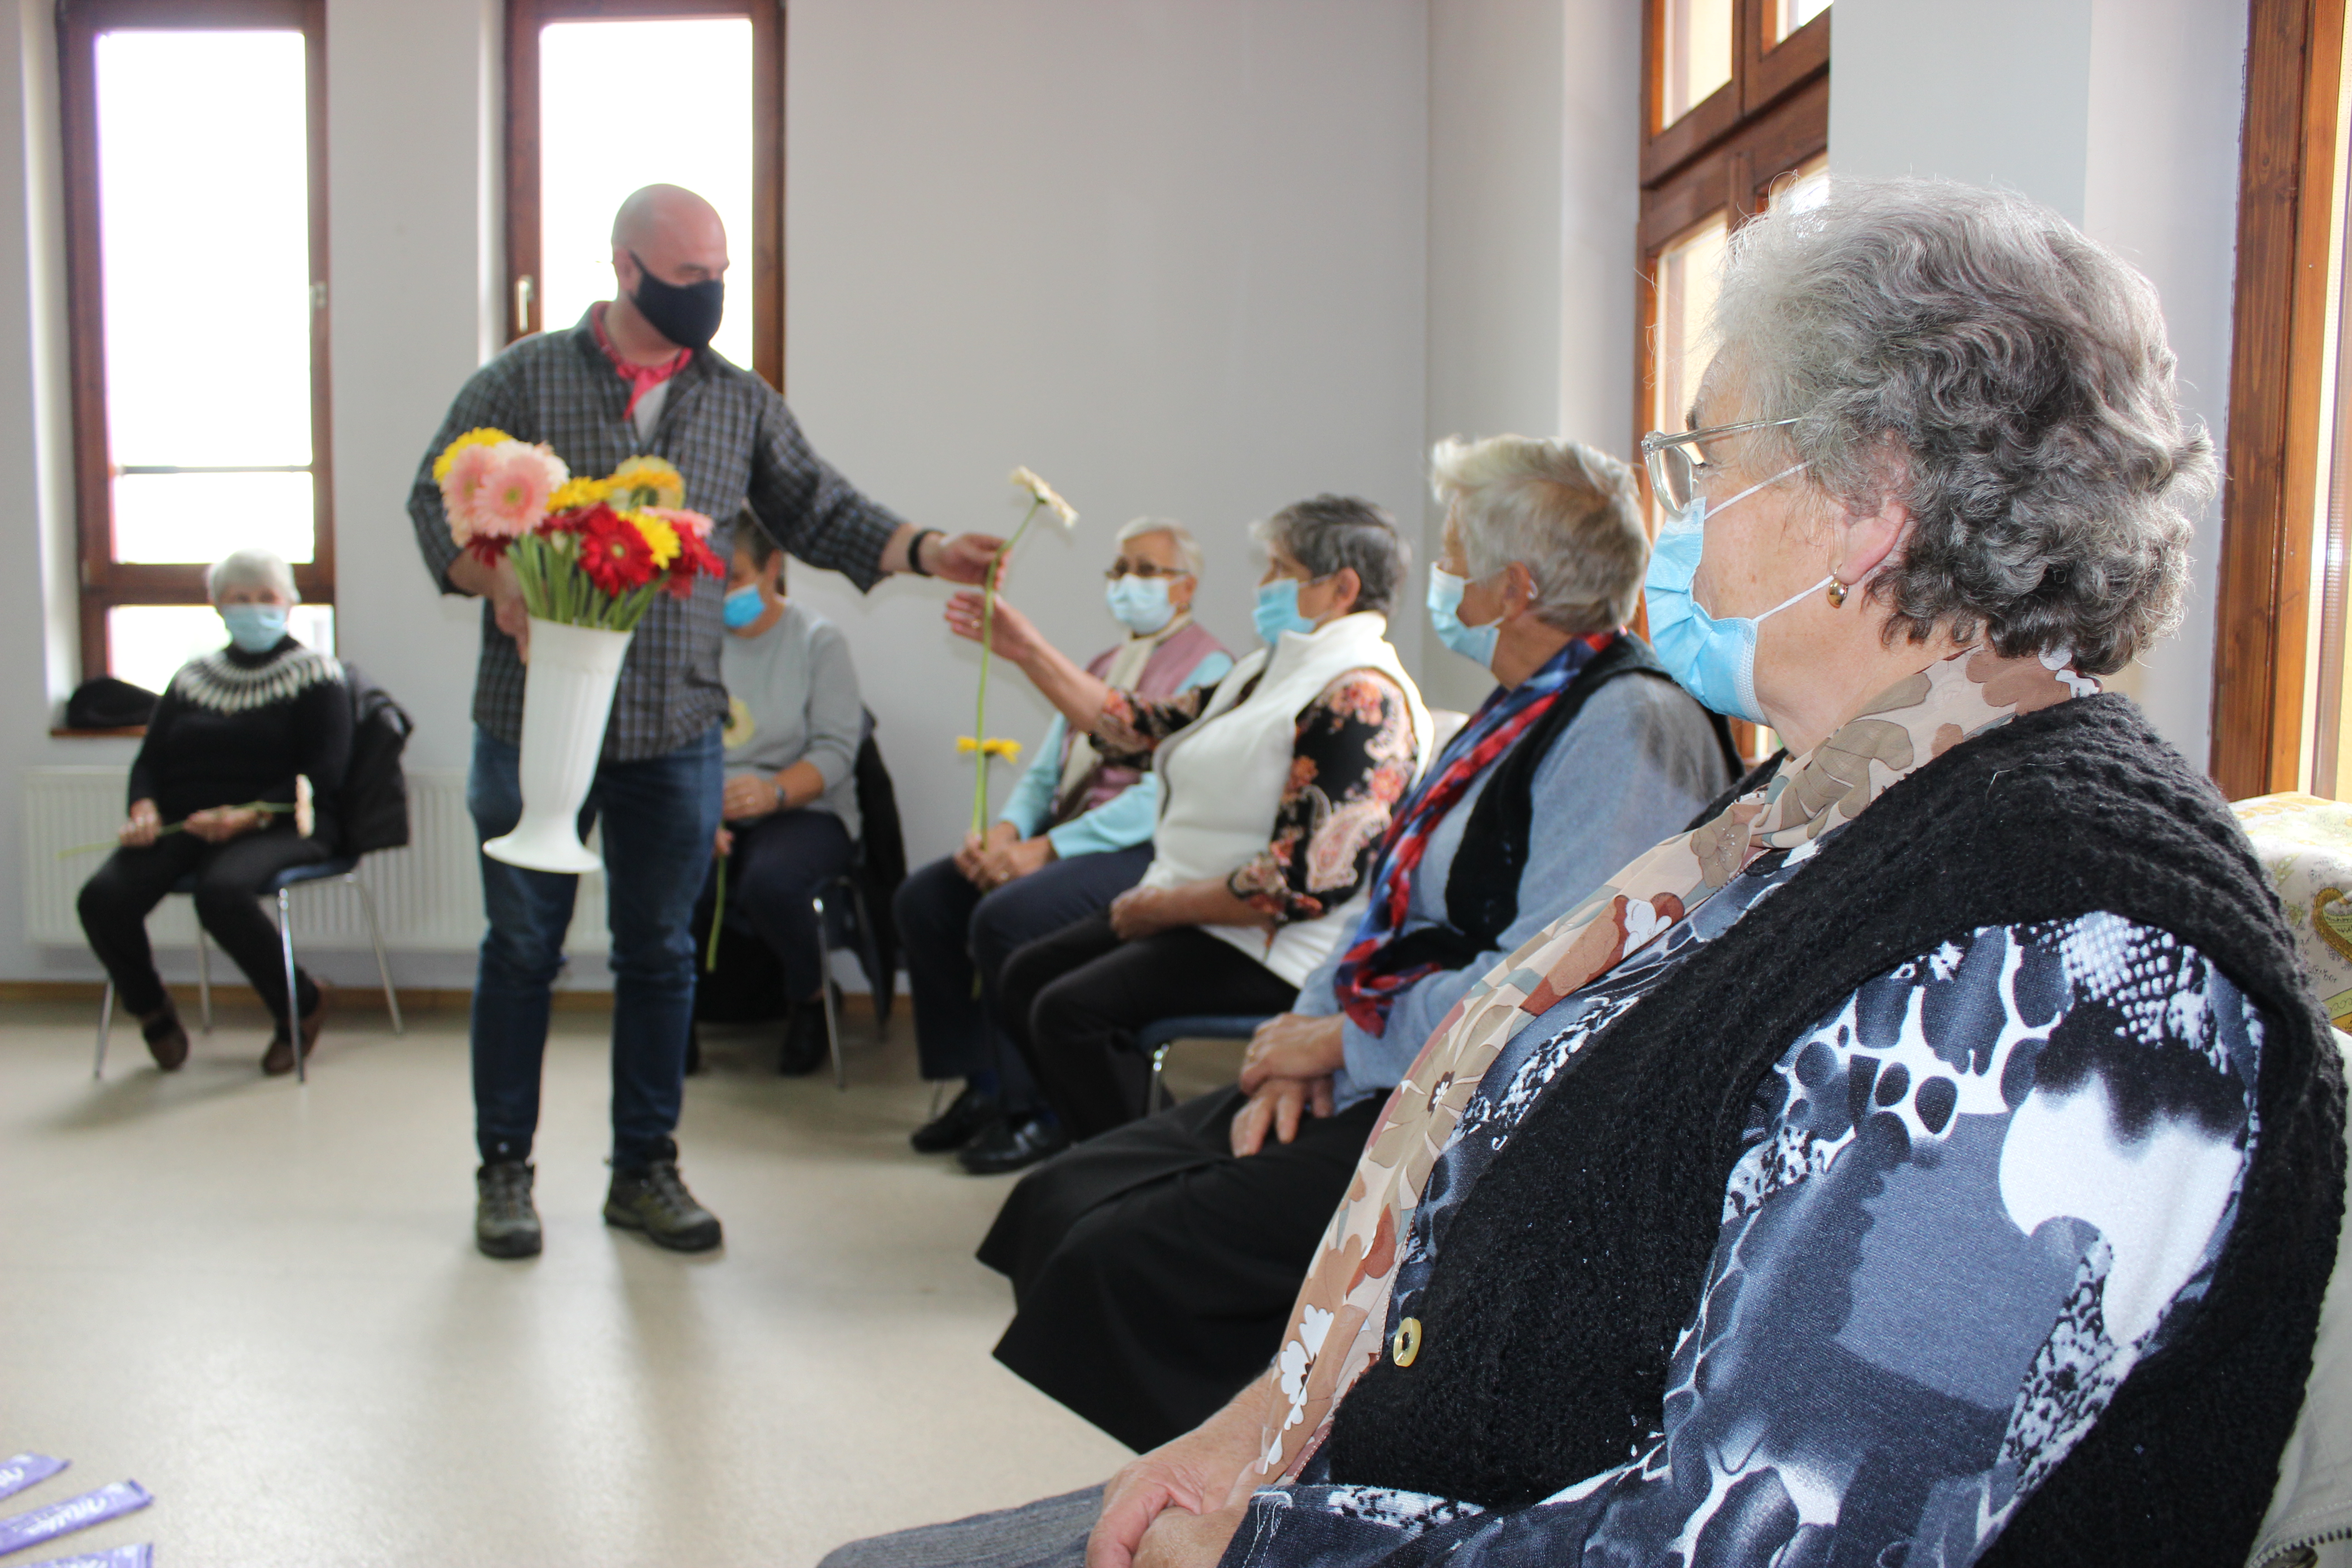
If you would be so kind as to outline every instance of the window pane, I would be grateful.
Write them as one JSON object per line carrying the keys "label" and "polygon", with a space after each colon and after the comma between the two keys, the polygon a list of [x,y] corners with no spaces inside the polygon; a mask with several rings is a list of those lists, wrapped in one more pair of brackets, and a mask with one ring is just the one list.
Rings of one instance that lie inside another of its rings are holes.
{"label": "window pane", "polygon": [[1730,80],[1732,67],[1734,0],[1664,0],[1663,100],[1660,130],[1675,122]]}
{"label": "window pane", "polygon": [[[682,185],[710,200],[725,223],[730,243],[729,303],[712,347],[740,366],[751,364],[752,152],[751,25],[747,18],[557,23],[545,26],[541,34],[542,323],[551,330],[570,327],[593,301],[614,296],[610,227],[620,203],[631,191],[657,182]],[[638,113],[603,83],[690,82],[691,112]]]}
{"label": "window pane", "polygon": [[1655,340],[1653,425],[1663,431],[1686,428],[1688,410],[1714,351],[1707,326],[1729,236],[1727,215],[1718,213],[1672,242],[1659,258],[1656,283],[1658,318]]}
{"label": "window pane", "polygon": [[[177,669],[189,659],[225,647],[228,639],[217,612],[205,605],[143,605],[117,607],[108,611],[110,666],[114,676],[152,691],[161,693]],[[289,616],[289,632],[306,646],[333,652],[333,611],[331,605],[295,605]]]}
{"label": "window pane", "polygon": [[119,465],[281,465],[310,462],[310,340],[305,42],[297,31],[154,31],[104,33],[96,41],[99,181],[108,410],[112,460]]}
{"label": "window pane", "polygon": [[1775,0],[1772,8],[1775,18],[1775,26],[1772,42],[1776,45],[1816,17],[1830,9],[1831,0]]}
{"label": "window pane", "polygon": [[291,562],[309,562],[314,557],[313,479],[308,471],[288,473],[121,475],[113,480],[114,559],[131,563],[213,563],[240,548],[261,546]]}

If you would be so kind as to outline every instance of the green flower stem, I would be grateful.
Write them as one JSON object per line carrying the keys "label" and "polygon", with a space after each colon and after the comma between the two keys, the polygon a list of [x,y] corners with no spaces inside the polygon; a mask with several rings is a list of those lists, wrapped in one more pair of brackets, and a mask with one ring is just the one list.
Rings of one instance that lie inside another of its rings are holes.
{"label": "green flower stem", "polygon": [[986,824],[991,757],[986,748],[988,734],[985,716],[989,677],[992,653],[992,619],[1001,567],[1016,546],[1045,501],[1035,499],[1014,532],[992,557],[983,579],[982,651],[979,681],[974,738],[977,748],[975,793],[971,830],[976,836],[984,833]]}
{"label": "green flower stem", "polygon": [[[283,815],[296,811],[296,803],[255,801],[227,809],[254,811],[265,816]],[[121,847],[119,837],[72,847],[57,852],[57,858],[62,859],[103,849],[111,849]],[[161,826],[158,831],[158,838],[186,831],[186,822],[183,820]]]}

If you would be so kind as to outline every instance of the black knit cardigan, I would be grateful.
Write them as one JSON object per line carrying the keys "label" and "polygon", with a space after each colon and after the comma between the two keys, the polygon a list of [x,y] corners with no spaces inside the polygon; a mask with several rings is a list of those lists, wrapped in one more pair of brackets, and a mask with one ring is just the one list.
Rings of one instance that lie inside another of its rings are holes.
{"label": "black knit cardigan", "polygon": [[1629,1444],[1663,1428],[1664,1380],[1678,1333],[1698,1300],[1719,1231],[1723,1194],[1758,1084],[1800,1033],[1873,976],[1974,929],[2108,911],[2173,933],[2213,960],[2267,1017],[2257,1089],[2258,1136],[2235,1221],[2206,1297],[2185,1332],[2137,1366],[2090,1433],[2026,1500],[1981,1563],[2210,1566],[2243,1561],[2275,1484],[2277,1459],[2299,1411],[2344,1201],[2343,1077],[2276,898],[2224,801],[2117,696],[2069,700],[1980,734],[1890,788],[1761,908],[1692,953],[1558,1076],[1449,1222],[1416,1309],[1424,1336],[1410,1370],[1382,1355],[1340,1405],[1327,1447],[1330,1480],[1384,1485],[1517,1509],[1625,1461]]}

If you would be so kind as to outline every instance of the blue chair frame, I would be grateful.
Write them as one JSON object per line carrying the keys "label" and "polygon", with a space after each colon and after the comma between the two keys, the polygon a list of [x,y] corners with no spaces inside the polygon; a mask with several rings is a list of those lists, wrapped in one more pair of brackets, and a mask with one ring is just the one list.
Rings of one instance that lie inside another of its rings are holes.
{"label": "blue chair frame", "polygon": [[1171,1045],[1181,1039],[1249,1039],[1269,1016],[1202,1015],[1176,1016],[1154,1021],[1137,1032],[1136,1047],[1150,1057],[1150,1072],[1141,1114],[1149,1117],[1162,1108],[1164,1063]]}
{"label": "blue chair frame", "polygon": [[[268,879],[261,889],[264,895],[274,895],[289,1007],[295,993],[296,964],[290,921],[289,893],[295,887],[340,879],[356,889],[366,915],[379,977],[396,1035],[404,1035],[404,1023],[389,974],[375,904],[371,890],[355,877],[359,858],[345,856],[283,869]],[[200,921],[196,926],[202,1033],[210,1035],[213,1022],[209,979],[209,945]],[[116,995],[110,979],[104,987],[92,1079],[102,1079]],[[307,1053],[299,1049],[299,1021],[289,1021],[297,1040],[296,1065],[298,1081],[307,1083]],[[193,872],[172,886],[171,894],[194,897],[198,880]]]}

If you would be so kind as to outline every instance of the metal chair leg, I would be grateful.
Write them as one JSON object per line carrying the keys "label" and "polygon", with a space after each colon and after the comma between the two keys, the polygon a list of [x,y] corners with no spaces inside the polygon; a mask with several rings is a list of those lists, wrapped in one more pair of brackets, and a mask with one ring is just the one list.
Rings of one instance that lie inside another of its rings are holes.
{"label": "metal chair leg", "polygon": [[837,1091],[845,1091],[845,1075],[830,976],[830,957],[826,931],[827,910],[824,893],[818,893],[812,900],[816,924],[815,942],[820,974],[820,994],[825,1019],[828,1045]]}
{"label": "metal chair leg", "polygon": [[199,917],[196,925],[196,947],[198,959],[201,1032],[207,1037],[213,1032],[213,1011],[209,978],[209,942]]}
{"label": "metal chair leg", "polygon": [[99,1022],[93,1073],[93,1080],[102,1080],[115,998],[115,988],[110,979],[105,985],[102,996],[100,1018]]}
{"label": "metal chair leg", "polygon": [[866,969],[874,1012],[877,1044],[887,1043],[887,1017],[884,1003],[887,977],[877,974],[880,963],[878,950],[873,939],[873,928],[862,888],[855,879],[847,879],[845,884],[850,892],[857,922],[862,961]]}
{"label": "metal chair leg", "polygon": [[387,1005],[396,1036],[404,1035],[404,1024],[394,989],[389,976],[387,961],[381,937],[376,908],[371,890],[353,873],[346,876],[344,880],[355,888],[360,896],[370,928],[376,964]]}
{"label": "metal chair leg", "polygon": [[1153,1051],[1144,1113],[1147,1117],[1158,1114],[1162,1108],[1164,1065],[1172,1042],[1158,1046]]}
{"label": "metal chair leg", "polygon": [[276,894],[286,983],[286,1013],[287,1024],[296,1059],[298,1083],[307,1083],[307,1054],[302,1047],[295,961],[290,922],[290,908],[288,889],[280,888]]}

